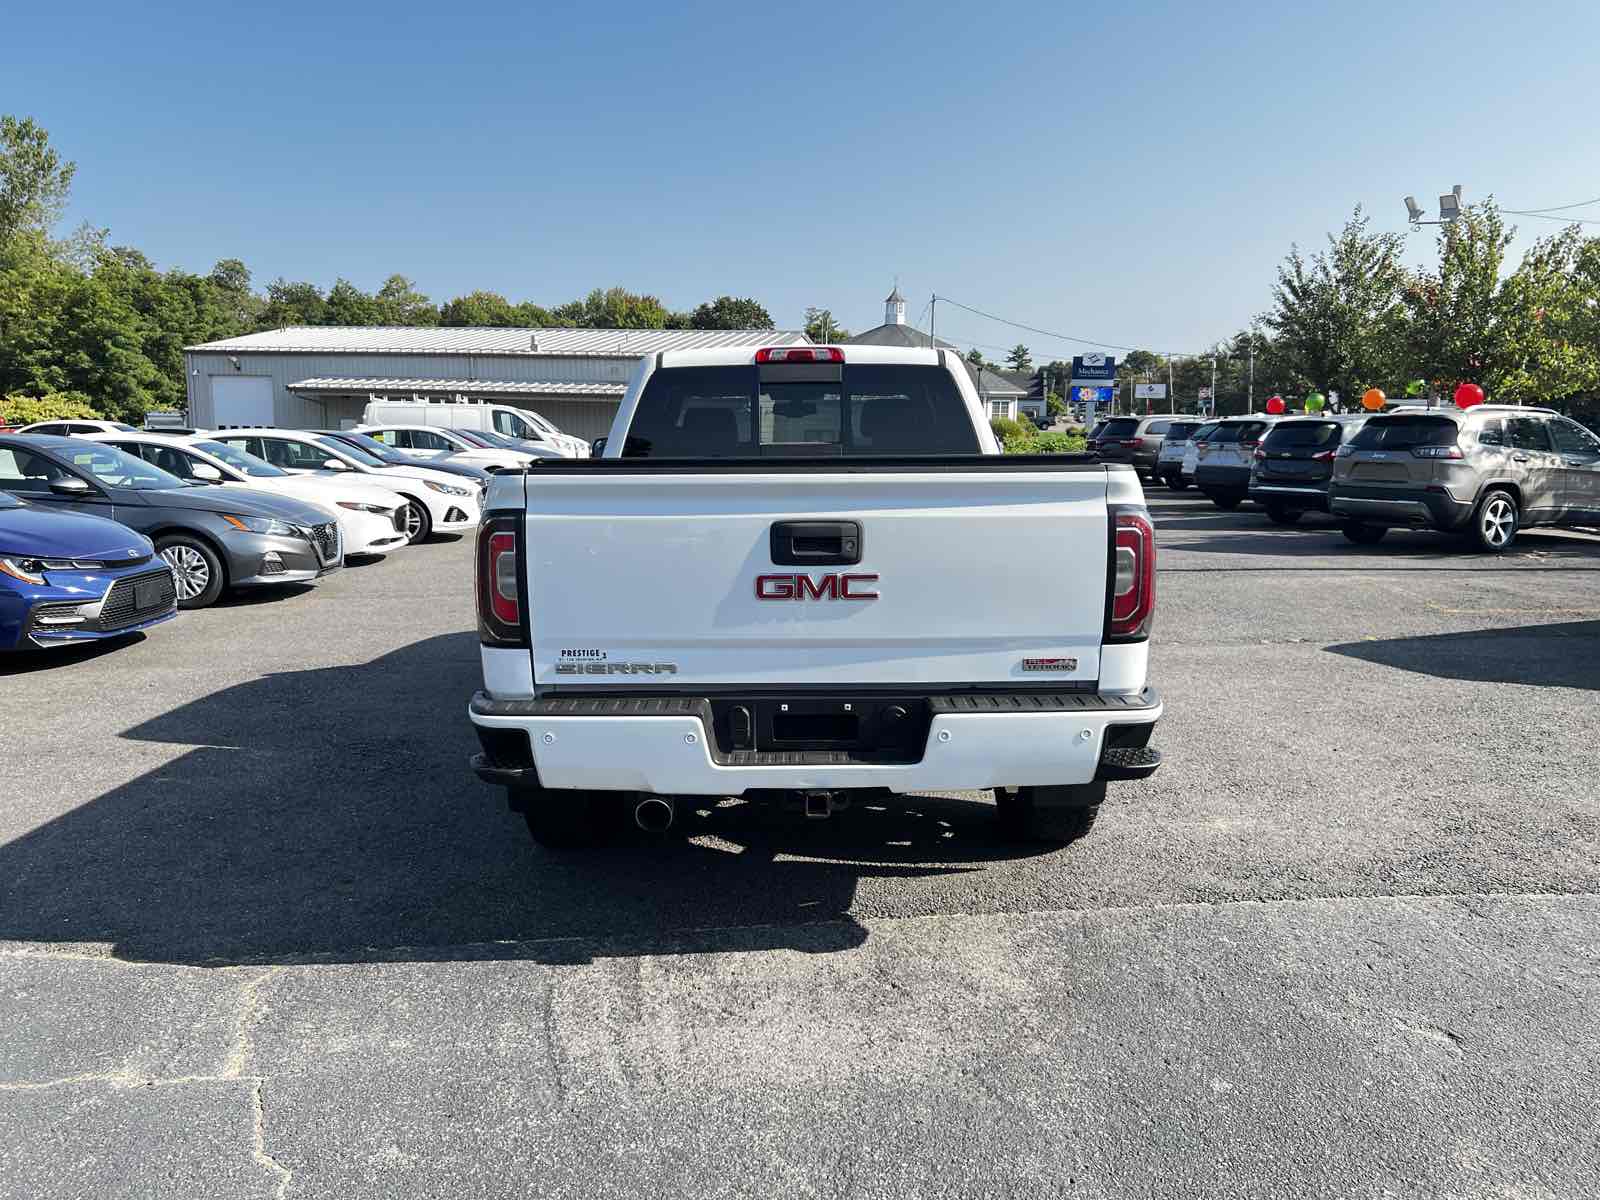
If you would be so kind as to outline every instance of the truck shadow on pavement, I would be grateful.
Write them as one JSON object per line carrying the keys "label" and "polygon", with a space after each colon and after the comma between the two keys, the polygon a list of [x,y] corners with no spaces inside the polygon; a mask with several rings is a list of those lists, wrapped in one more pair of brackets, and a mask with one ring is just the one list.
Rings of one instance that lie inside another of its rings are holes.
{"label": "truck shadow on pavement", "polygon": [[423,640],[368,663],[263,676],[178,707],[125,733],[132,740],[188,746],[179,756],[0,848],[0,940],[105,944],[120,958],[208,965],[309,961],[429,961],[499,958],[568,962],[623,955],[789,948],[818,953],[860,946],[868,934],[849,914],[859,880],[871,877],[928,877],[968,871],[1040,851],[1000,840],[990,806],[956,797],[901,798],[858,808],[820,824],[730,801],[690,815],[690,835],[652,842],[640,833],[604,849],[556,854],[537,847],[499,794],[471,776],[465,759],[477,747],[464,707],[478,683],[477,640],[465,632]]}
{"label": "truck shadow on pavement", "polygon": [[1327,651],[1375,664],[1450,679],[1501,684],[1518,684],[1600,690],[1600,620],[1541,624],[1359,642],[1328,646]]}

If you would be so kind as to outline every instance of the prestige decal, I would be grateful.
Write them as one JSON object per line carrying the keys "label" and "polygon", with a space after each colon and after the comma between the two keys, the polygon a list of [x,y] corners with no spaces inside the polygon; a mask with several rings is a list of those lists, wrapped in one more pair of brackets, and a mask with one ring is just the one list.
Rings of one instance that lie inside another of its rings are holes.
{"label": "prestige decal", "polygon": [[843,600],[866,601],[879,599],[878,591],[868,589],[880,579],[877,574],[830,574],[814,579],[809,574],[771,574],[757,576],[755,580],[755,597],[760,600],[802,601],[807,600]]}

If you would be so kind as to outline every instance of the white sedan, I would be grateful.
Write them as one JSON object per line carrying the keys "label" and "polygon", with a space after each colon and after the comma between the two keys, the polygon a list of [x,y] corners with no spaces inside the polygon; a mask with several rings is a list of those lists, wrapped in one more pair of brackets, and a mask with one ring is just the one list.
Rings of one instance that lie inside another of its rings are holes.
{"label": "white sedan", "polygon": [[515,449],[495,447],[474,439],[471,433],[440,427],[416,424],[359,425],[356,430],[421,462],[445,455],[450,461],[480,467],[491,472],[523,469],[534,459],[542,457],[563,457],[561,451],[553,447],[536,449],[532,447]]}
{"label": "white sedan", "polygon": [[337,476],[293,476],[253,456],[210,439],[211,435],[184,436],[142,432],[84,434],[86,439],[107,443],[189,482],[243,488],[289,496],[316,504],[337,518],[346,556],[381,555],[407,544],[407,499],[394,492],[356,485]]}
{"label": "white sedan", "polygon": [[484,487],[461,475],[432,469],[421,463],[388,463],[349,442],[329,434],[271,428],[226,429],[213,435],[211,439],[264,460],[293,475],[337,476],[353,484],[390,490],[406,498],[408,539],[413,545],[437,533],[465,533],[478,526]]}

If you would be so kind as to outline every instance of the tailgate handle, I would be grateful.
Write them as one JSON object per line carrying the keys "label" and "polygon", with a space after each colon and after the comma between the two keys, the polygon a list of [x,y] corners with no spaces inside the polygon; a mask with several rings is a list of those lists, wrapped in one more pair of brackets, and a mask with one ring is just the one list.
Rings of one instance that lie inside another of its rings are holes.
{"label": "tailgate handle", "polygon": [[776,565],[853,565],[861,562],[863,542],[860,523],[852,521],[783,521],[772,524],[770,532],[771,560]]}

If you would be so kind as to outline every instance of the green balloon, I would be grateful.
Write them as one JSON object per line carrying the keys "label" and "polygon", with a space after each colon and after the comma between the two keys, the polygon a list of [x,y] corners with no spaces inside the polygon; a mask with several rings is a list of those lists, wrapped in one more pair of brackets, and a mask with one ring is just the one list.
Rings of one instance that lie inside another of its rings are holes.
{"label": "green balloon", "polygon": [[1323,395],[1316,392],[1311,392],[1305,399],[1305,409],[1309,412],[1319,412],[1323,410],[1325,403],[1325,399]]}
{"label": "green balloon", "polygon": [[1426,381],[1421,379],[1410,381],[1406,386],[1405,392],[1408,397],[1417,397],[1422,395],[1426,388]]}

